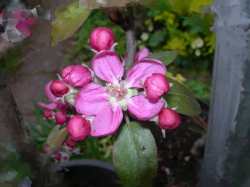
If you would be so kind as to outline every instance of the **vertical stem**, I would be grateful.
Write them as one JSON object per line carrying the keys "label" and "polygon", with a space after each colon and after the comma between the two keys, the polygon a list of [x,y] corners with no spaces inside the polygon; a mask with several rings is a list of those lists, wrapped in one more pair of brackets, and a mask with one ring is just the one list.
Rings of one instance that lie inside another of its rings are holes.
{"label": "vertical stem", "polygon": [[127,69],[132,66],[132,63],[133,65],[136,49],[135,35],[134,30],[130,29],[126,31],[126,37],[127,47],[126,45],[127,50],[127,54],[126,67]]}
{"label": "vertical stem", "polygon": [[127,70],[133,63],[136,51],[135,29],[135,17],[134,15],[136,11],[136,8],[133,4],[132,6],[128,5],[129,6],[120,9],[118,8],[105,8],[104,11],[109,17],[111,21],[119,25],[125,30],[126,34],[126,44],[127,58],[125,64]]}
{"label": "vertical stem", "polygon": [[127,69],[133,65],[135,55],[136,51],[136,47],[135,30],[135,17],[136,7],[134,6],[128,6],[127,8],[127,12],[128,28],[126,30],[126,41],[127,47],[126,45],[127,50],[127,54],[126,69]]}

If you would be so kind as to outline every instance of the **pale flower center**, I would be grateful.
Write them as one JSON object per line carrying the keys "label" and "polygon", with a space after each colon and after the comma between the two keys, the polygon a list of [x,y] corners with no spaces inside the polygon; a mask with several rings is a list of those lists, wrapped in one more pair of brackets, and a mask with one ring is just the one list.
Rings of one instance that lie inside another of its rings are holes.
{"label": "pale flower center", "polygon": [[116,98],[117,101],[121,100],[126,96],[128,91],[127,89],[122,87],[119,85],[111,85],[107,87],[108,92],[110,96]]}
{"label": "pale flower center", "polygon": [[109,101],[111,104],[111,105],[115,106],[119,105],[123,110],[127,110],[127,105],[128,99],[136,95],[137,95],[137,90],[133,89],[127,87],[125,82],[122,81],[118,83],[120,84],[108,84],[106,85],[106,89],[109,95]]}

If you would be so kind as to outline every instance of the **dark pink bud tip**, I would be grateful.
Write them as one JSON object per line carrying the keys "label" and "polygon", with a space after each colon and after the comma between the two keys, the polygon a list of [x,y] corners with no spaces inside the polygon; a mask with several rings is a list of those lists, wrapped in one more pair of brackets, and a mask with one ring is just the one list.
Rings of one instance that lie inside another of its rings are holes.
{"label": "dark pink bud tip", "polygon": [[157,102],[160,98],[162,96],[168,92],[170,88],[170,85],[165,76],[166,75],[160,74],[153,74],[153,75],[147,78],[144,84],[145,91],[146,93],[146,97],[152,102]]}
{"label": "dark pink bud tip", "polygon": [[70,137],[65,141],[65,145],[66,145],[72,149],[75,148],[76,144],[76,141],[74,140]]}
{"label": "dark pink bud tip", "polygon": [[53,111],[46,109],[43,111],[43,115],[45,119],[49,120],[53,119]]}
{"label": "dark pink bud tip", "polygon": [[159,126],[164,129],[174,129],[178,127],[179,127],[180,123],[181,123],[181,119],[179,114],[175,111],[171,109],[167,108],[164,108],[159,114]]}
{"label": "dark pink bud tip", "polygon": [[81,141],[85,139],[90,133],[90,125],[88,121],[82,117],[78,115],[74,115],[76,116],[71,117],[67,125],[67,129],[69,133],[69,134],[74,141]]}
{"label": "dark pink bud tip", "polygon": [[66,94],[67,92],[68,94],[69,89],[63,81],[59,80],[56,80],[52,81],[52,82],[50,86],[50,89],[51,91],[55,96],[60,97]]}
{"label": "dark pink bud tip", "polygon": [[61,161],[62,157],[62,154],[60,152],[56,152],[54,155],[54,159],[57,161]]}
{"label": "dark pink bud tip", "polygon": [[97,51],[108,50],[110,50],[113,45],[115,41],[114,33],[113,33],[111,29],[104,27],[96,27],[92,32],[90,36],[90,46]]}
{"label": "dark pink bud tip", "polygon": [[18,30],[26,37],[30,37],[32,34],[30,27],[26,22],[22,21],[18,22],[20,23],[17,23],[16,28]]}
{"label": "dark pink bud tip", "polygon": [[62,111],[57,111],[55,114],[55,120],[57,124],[62,125],[65,123],[66,123],[67,119],[67,115],[66,112]]}
{"label": "dark pink bud tip", "polygon": [[90,71],[87,67],[80,65],[71,65],[66,67],[62,70],[61,75],[62,78],[65,82],[73,87],[78,87],[78,88],[82,87],[91,82],[92,78],[91,72]]}

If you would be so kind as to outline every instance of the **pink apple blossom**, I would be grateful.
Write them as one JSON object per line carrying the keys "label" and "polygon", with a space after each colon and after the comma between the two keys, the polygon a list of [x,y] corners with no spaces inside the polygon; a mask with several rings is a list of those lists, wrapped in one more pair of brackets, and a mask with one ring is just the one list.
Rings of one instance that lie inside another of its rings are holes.
{"label": "pink apple blossom", "polygon": [[38,102],[38,106],[42,109],[43,109],[43,114],[46,119],[54,119],[60,123],[61,122],[62,124],[62,120],[63,118],[61,114],[57,113],[57,115],[55,114],[56,110],[57,112],[60,111],[66,114],[66,113],[68,106],[68,105],[63,102],[61,97],[58,97],[52,93],[51,88],[52,82],[54,81],[50,81],[50,82],[46,84],[45,89],[45,94],[47,97],[50,103]]}
{"label": "pink apple blossom", "polygon": [[106,136],[114,133],[119,127],[123,118],[123,111],[127,111],[136,119],[145,121],[150,120],[158,115],[159,112],[161,111],[165,104],[164,100],[160,98],[156,102],[151,102],[146,96],[143,90],[146,79],[154,74],[159,74],[166,75],[166,68],[160,61],[146,57],[145,54],[143,58],[139,58],[139,62],[137,63],[125,74],[124,65],[116,53],[112,51],[102,51],[97,54],[91,62],[93,71],[98,78],[105,83],[105,86],[95,83],[90,83],[82,88],[76,98],[75,107],[77,112],[81,114],[92,118],[91,129],[90,135],[94,137]]}
{"label": "pink apple blossom", "polygon": [[92,76],[90,71],[89,68],[86,67],[82,65],[69,65],[62,70],[60,75],[64,82],[65,82],[71,86],[74,87],[80,88],[92,81]]}
{"label": "pink apple blossom", "polygon": [[67,130],[69,134],[72,139],[72,140],[77,141],[81,141],[83,140],[89,135],[90,131],[90,125],[88,121],[82,117],[78,115],[73,115],[68,122],[67,126]]}
{"label": "pink apple blossom", "polygon": [[43,113],[43,117],[48,120],[54,119],[53,118],[53,111],[46,109],[44,109]]}
{"label": "pink apple blossom", "polygon": [[166,78],[166,75],[158,74],[154,74],[152,75],[145,80],[144,86],[147,98],[151,101],[154,102],[158,101],[160,97],[167,93],[169,91],[170,87],[169,83]]}
{"label": "pink apple blossom", "polygon": [[70,148],[72,149],[75,148],[77,142],[70,137],[68,137],[64,144]]}
{"label": "pink apple blossom", "polygon": [[175,111],[171,109],[167,108],[164,108],[159,114],[159,120],[158,118],[159,124],[159,126],[164,129],[174,129],[178,127],[179,127],[180,123],[181,123],[181,119],[179,114]]}
{"label": "pink apple blossom", "polygon": [[139,62],[143,60],[143,59],[148,57],[150,53],[149,49],[145,48],[141,49],[136,55],[135,58],[135,62]]}
{"label": "pink apple blossom", "polygon": [[55,114],[55,120],[56,124],[62,125],[66,123],[68,118],[67,113],[64,111],[59,110],[59,112],[58,110]]}
{"label": "pink apple blossom", "polygon": [[52,93],[53,94],[58,97],[60,97],[68,93],[69,92],[69,88],[63,81],[59,80],[56,80],[52,81],[52,82],[50,86],[50,89]]}
{"label": "pink apple blossom", "polygon": [[99,52],[99,51],[106,50],[110,50],[112,47],[115,41],[115,37],[114,34],[111,29],[104,27],[97,27],[91,32],[90,39],[90,45],[92,48],[93,49]]}

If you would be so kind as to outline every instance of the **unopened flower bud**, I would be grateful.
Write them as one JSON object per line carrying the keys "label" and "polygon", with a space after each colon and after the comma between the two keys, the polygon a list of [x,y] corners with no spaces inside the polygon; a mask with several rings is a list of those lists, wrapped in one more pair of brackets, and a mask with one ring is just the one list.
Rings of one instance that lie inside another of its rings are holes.
{"label": "unopened flower bud", "polygon": [[46,109],[43,111],[43,115],[45,119],[50,120],[53,118],[53,111]]}
{"label": "unopened flower bud", "polygon": [[61,152],[57,151],[59,152],[56,152],[53,156],[55,161],[59,162],[60,160],[61,162],[62,156]]}
{"label": "unopened flower bud", "polygon": [[65,141],[65,145],[72,149],[75,148],[76,145],[76,141],[74,140],[70,137]]}
{"label": "unopened flower bud", "polygon": [[160,98],[162,96],[168,92],[170,88],[170,85],[165,76],[166,75],[160,74],[153,74],[153,75],[147,78],[144,84],[144,88],[146,93],[146,97],[152,102],[157,102]]}
{"label": "unopened flower bud", "polygon": [[92,78],[91,72],[90,71],[87,67],[80,65],[70,65],[66,67],[62,70],[61,74],[61,77],[65,82],[73,87],[82,87],[87,84],[91,82]]}
{"label": "unopened flower bud", "polygon": [[66,124],[67,118],[67,114],[63,111],[57,111],[55,114],[55,118],[56,124],[63,125],[65,122]]}
{"label": "unopened flower bud", "polygon": [[110,50],[113,45],[115,41],[114,33],[113,33],[111,29],[104,27],[96,27],[92,32],[90,36],[90,45],[94,50],[99,51],[106,50]]}
{"label": "unopened flower bud", "polygon": [[69,133],[69,134],[74,141],[81,141],[85,139],[90,133],[90,126],[89,122],[82,117],[78,115],[74,115],[76,116],[71,117],[67,125],[67,129]]}
{"label": "unopened flower bud", "polygon": [[60,97],[66,94],[67,92],[68,94],[69,89],[65,83],[63,81],[59,80],[56,80],[52,81],[52,82],[50,86],[50,89],[53,94],[58,97]]}
{"label": "unopened flower bud", "polygon": [[178,127],[179,127],[180,123],[181,123],[181,119],[179,114],[175,111],[171,109],[167,108],[164,108],[159,114],[159,124],[160,128],[165,129],[174,129]]}

